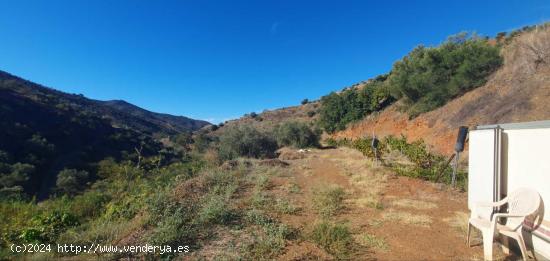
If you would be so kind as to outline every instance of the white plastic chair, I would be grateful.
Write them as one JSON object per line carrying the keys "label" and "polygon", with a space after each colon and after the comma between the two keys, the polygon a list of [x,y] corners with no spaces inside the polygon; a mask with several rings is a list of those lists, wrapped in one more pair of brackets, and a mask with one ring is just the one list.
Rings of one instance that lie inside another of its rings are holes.
{"label": "white plastic chair", "polygon": [[[474,204],[468,226],[467,243],[470,248],[470,234],[472,226],[477,228],[481,231],[483,239],[484,255],[485,260],[492,260],[492,250],[494,237],[500,234],[515,239],[518,243],[522,254],[523,260],[527,260],[527,253],[525,244],[522,233],[523,223],[526,217],[533,215],[538,211],[540,204],[540,195],[534,190],[526,188],[521,188],[512,192],[505,198],[497,202],[478,203]],[[508,204],[508,213],[496,213],[492,215],[491,219],[478,215],[477,209],[485,207],[488,208],[499,207]],[[507,227],[499,223],[499,218],[506,218],[514,224],[520,224],[514,228]]]}

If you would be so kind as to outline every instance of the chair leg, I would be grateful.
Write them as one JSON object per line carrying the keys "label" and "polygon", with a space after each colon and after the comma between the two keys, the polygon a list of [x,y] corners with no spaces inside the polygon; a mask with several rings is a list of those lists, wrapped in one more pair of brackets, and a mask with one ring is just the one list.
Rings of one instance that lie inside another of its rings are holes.
{"label": "chair leg", "polygon": [[470,241],[471,229],[471,225],[468,221],[468,226],[467,237],[467,241],[468,247],[471,247]]}
{"label": "chair leg", "polygon": [[488,230],[486,231],[482,231],[483,243],[484,255],[484,259],[487,260],[493,260],[493,244],[494,234],[490,233],[492,232]]}
{"label": "chair leg", "polygon": [[509,248],[510,246],[509,241],[510,241],[508,237],[507,236],[503,236],[502,239],[502,250],[505,255],[509,255],[510,254],[510,250]]}
{"label": "chair leg", "polygon": [[520,233],[522,232],[518,233],[518,237],[517,238],[518,244],[520,248],[523,260],[526,261],[528,260],[528,257],[526,248],[525,243],[523,239],[523,237]]}

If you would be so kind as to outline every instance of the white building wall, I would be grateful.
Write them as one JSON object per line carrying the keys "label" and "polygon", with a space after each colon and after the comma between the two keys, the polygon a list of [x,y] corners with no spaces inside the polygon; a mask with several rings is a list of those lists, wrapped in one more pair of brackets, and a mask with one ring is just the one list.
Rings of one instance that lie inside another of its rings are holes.
{"label": "white building wall", "polygon": [[[542,220],[530,238],[525,240],[532,244],[536,252],[546,260],[550,260],[550,127],[522,128],[516,124],[511,124],[511,128],[504,127],[501,141],[502,147],[502,161],[501,192],[505,194],[521,187],[532,188],[540,193],[543,203]],[[493,184],[487,184],[495,182],[493,177],[494,149],[494,129],[480,129],[469,132],[469,151],[468,206],[470,207],[472,202],[485,201],[492,201]],[[508,222],[510,227],[519,225]]]}
{"label": "white building wall", "polygon": [[[504,165],[503,172],[504,178],[507,182],[505,188],[509,192],[521,187],[531,188],[539,192],[545,205],[543,220],[540,225],[533,234],[532,240],[535,250],[550,260],[550,158],[550,128],[542,128],[540,129],[518,129],[504,130],[503,141],[503,161]],[[511,223],[510,226],[519,225]]]}
{"label": "white building wall", "polygon": [[[495,132],[494,129],[471,131],[469,137],[469,150],[468,171],[469,175],[468,180],[468,207],[471,208],[477,202],[489,202],[493,201],[493,187],[494,179],[493,175],[494,171],[494,136]],[[478,210],[479,214],[487,218],[489,218],[492,211],[488,207],[484,212],[480,212],[484,210]]]}

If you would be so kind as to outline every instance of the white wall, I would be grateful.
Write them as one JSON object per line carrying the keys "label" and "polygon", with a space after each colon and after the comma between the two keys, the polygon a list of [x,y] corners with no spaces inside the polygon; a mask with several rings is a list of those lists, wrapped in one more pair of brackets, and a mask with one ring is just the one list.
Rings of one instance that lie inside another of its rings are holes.
{"label": "white wall", "polygon": [[503,141],[503,173],[505,176],[507,192],[510,192],[518,188],[523,187],[531,188],[539,192],[545,205],[545,211],[542,225],[535,232],[533,238],[534,249],[550,259],[550,128],[541,128],[539,129],[520,129],[504,130]]}
{"label": "white wall", "polygon": [[[494,136],[495,132],[493,128],[492,129],[484,130],[471,131],[469,134],[469,140],[468,189],[468,207],[471,208],[475,202],[489,202],[493,201],[493,187],[494,179],[493,175],[494,171]],[[481,216],[489,218],[492,211],[488,208],[483,210],[481,209],[477,211]]]}

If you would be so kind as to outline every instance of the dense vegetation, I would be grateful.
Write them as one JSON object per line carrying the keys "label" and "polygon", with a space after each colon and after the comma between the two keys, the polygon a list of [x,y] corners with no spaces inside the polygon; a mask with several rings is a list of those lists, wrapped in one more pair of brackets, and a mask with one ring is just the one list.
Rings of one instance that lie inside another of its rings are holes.
{"label": "dense vegetation", "polygon": [[223,161],[224,160],[233,159],[242,156],[256,158],[267,158],[274,157],[276,151],[278,147],[276,140],[269,135],[249,126],[245,125],[235,127],[227,128],[220,138],[219,145],[219,155]]}
{"label": "dense vegetation", "polygon": [[502,63],[498,47],[490,45],[487,40],[463,33],[450,38],[443,44],[435,48],[417,47],[401,60],[394,64],[389,80],[389,85],[394,98],[405,98],[406,111],[413,117],[441,106],[451,99],[485,83],[488,76],[496,70]]}
{"label": "dense vegetation", "polygon": [[220,136],[218,141],[212,143],[212,146],[216,146],[221,160],[230,160],[239,157],[262,158],[273,158],[280,147],[287,146],[298,148],[315,147],[319,146],[320,132],[311,128],[308,124],[290,121],[277,126],[272,131],[261,131],[248,125],[227,127]]}
{"label": "dense vegetation", "polygon": [[384,108],[394,100],[390,95],[386,82],[387,76],[383,75],[366,83],[364,87],[357,89],[354,88],[345,90],[340,93],[332,93],[321,98],[321,103],[319,125],[325,130],[330,133],[339,130],[343,130],[348,123],[362,119],[366,115]]}
{"label": "dense vegetation", "polygon": [[286,122],[280,125],[275,128],[275,136],[279,145],[282,146],[291,146],[296,148],[319,147],[320,130],[313,130],[308,124],[301,122],[296,122],[292,121],[290,122]]}
{"label": "dense vegetation", "polygon": [[[78,245],[103,244],[138,244],[167,245],[175,248],[180,245],[189,245],[191,250],[196,251],[204,243],[215,238],[216,233],[221,229],[232,230],[249,235],[245,239],[237,238],[243,252],[225,253],[219,257],[237,254],[236,259],[269,259],[279,254],[285,247],[288,240],[296,237],[296,230],[282,223],[268,213],[274,205],[277,213],[294,214],[299,210],[289,202],[269,195],[266,190],[270,185],[270,176],[277,175],[281,171],[276,167],[263,167],[254,161],[240,159],[230,168],[221,168],[215,163],[205,162],[203,154],[192,151],[187,156],[169,163],[160,163],[157,157],[143,157],[137,165],[137,159],[121,161],[106,158],[97,165],[97,175],[101,178],[88,187],[83,187],[75,177],[84,177],[87,173],[70,169],[63,170],[58,177],[58,185],[65,193],[55,196],[38,204],[32,200],[0,198],[0,214],[4,221],[0,226],[0,259],[18,256],[9,250],[9,244],[36,243],[65,243]],[[150,258],[172,259],[176,254],[156,254],[144,255]],[[54,253],[36,254],[46,258],[58,257],[75,253]],[[133,254],[103,254],[104,258],[115,259]],[[126,241],[129,233],[139,232],[139,237]],[[245,189],[251,193],[241,193]]]}
{"label": "dense vegetation", "polygon": [[6,89],[0,88],[0,119],[0,136],[3,140],[0,144],[0,192],[4,197],[37,196],[41,199],[47,197],[55,185],[57,174],[65,168],[91,171],[95,168],[94,163],[108,157],[119,159],[129,159],[136,156],[135,150],[139,149],[143,156],[150,156],[160,150],[160,145],[148,136],[131,130],[112,128],[110,121],[73,108],[61,100],[51,97],[39,103],[27,98],[23,98]]}
{"label": "dense vegetation", "polygon": [[[0,254],[0,259],[14,254],[6,247],[11,243],[62,243],[87,244],[92,242],[99,243],[107,243],[134,226],[131,221],[138,213],[147,214],[146,218],[141,221],[143,225],[151,220],[160,227],[149,235],[151,243],[158,238],[158,233],[162,233],[162,224],[166,224],[168,216],[157,217],[159,211],[164,211],[166,215],[174,210],[171,206],[173,200],[168,199],[168,193],[177,179],[188,179],[193,176],[205,165],[199,160],[183,160],[160,166],[156,164],[156,158],[142,159],[142,163],[139,168],[134,161],[128,161],[116,162],[112,159],[102,160],[98,166],[98,175],[103,177],[94,183],[91,188],[86,189],[78,182],[88,173],[68,169],[61,172],[58,178],[58,187],[68,193],[62,194],[37,204],[33,201],[2,198],[0,202],[0,214],[3,218],[3,222],[0,226],[0,245],[3,250]],[[160,236],[168,245],[173,238]]]}
{"label": "dense vegetation", "polygon": [[320,126],[330,133],[344,129],[348,123],[359,120],[371,113],[381,110],[396,100],[401,100],[403,104],[402,109],[413,117],[441,106],[450,100],[472,89],[483,85],[487,80],[488,76],[502,65],[502,59],[499,53],[499,46],[492,45],[486,40],[473,35],[462,33],[457,35],[449,37],[447,41],[437,47],[417,47],[401,60],[395,63],[389,75],[383,75],[367,82],[363,86],[350,88],[339,93],[332,93],[321,98],[320,121]]}
{"label": "dense vegetation", "polygon": [[152,138],[173,134],[185,130],[195,130],[208,123],[182,117],[153,113],[122,101],[111,101],[105,102],[88,99],[81,95],[69,94],[47,88],[0,71],[0,136],[0,197],[36,197],[43,200],[53,193],[58,173],[65,169],[88,172],[87,181],[93,181],[97,178],[95,174],[96,163],[104,158],[111,157],[117,160],[129,160],[140,157],[162,155],[165,160],[177,155],[168,150],[161,150],[161,145]]}

